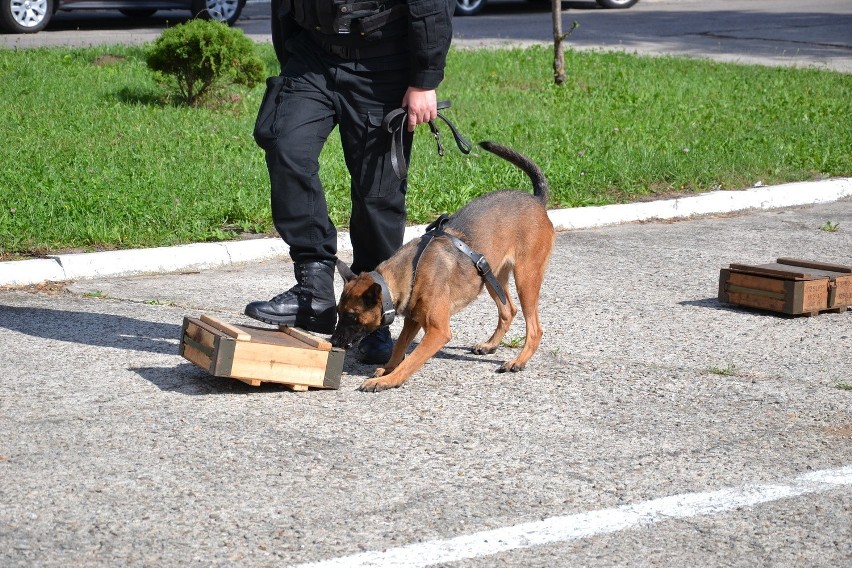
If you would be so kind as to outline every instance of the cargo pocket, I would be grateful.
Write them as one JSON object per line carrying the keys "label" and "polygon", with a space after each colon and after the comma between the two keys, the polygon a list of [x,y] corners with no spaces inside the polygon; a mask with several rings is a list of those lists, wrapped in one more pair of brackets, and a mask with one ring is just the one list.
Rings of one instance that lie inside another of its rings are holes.
{"label": "cargo pocket", "polygon": [[259,146],[265,150],[270,148],[277,137],[276,122],[278,115],[278,110],[283,98],[284,86],[291,80],[287,77],[277,76],[267,78],[267,87],[260,106],[256,120],[253,135],[256,142]]}
{"label": "cargo pocket", "polygon": [[369,199],[382,198],[400,191],[401,182],[394,173],[391,161],[391,136],[382,129],[382,121],[385,114],[381,111],[368,112],[359,180],[361,195]]}

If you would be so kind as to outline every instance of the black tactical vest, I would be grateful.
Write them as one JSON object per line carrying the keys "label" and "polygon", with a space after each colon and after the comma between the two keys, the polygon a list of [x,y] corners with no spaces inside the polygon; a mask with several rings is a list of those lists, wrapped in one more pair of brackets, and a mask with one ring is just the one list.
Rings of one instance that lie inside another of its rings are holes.
{"label": "black tactical vest", "polygon": [[305,29],[329,35],[354,33],[366,35],[382,27],[388,23],[407,15],[406,3],[393,0],[387,1],[323,0],[282,0],[285,5],[289,5],[290,12],[298,25]]}

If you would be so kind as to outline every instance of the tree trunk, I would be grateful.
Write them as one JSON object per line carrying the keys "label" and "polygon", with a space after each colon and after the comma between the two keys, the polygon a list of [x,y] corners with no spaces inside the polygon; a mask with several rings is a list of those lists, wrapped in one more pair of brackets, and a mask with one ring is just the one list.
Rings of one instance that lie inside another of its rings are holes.
{"label": "tree trunk", "polygon": [[554,59],[553,66],[555,83],[559,85],[563,84],[566,79],[564,60],[564,48],[563,43],[579,26],[579,22],[573,21],[569,30],[563,33],[561,13],[561,0],[552,0],[552,15],[554,46]]}
{"label": "tree trunk", "polygon": [[564,53],[563,42],[566,37],[562,30],[561,5],[561,0],[552,0],[552,16],[554,44],[554,56],[553,67],[555,84],[560,85],[565,82],[566,76],[564,66]]}

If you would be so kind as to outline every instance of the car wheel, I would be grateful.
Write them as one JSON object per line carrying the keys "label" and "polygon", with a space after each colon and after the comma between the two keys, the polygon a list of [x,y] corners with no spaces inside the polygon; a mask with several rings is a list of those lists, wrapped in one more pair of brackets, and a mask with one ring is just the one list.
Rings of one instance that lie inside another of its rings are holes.
{"label": "car wheel", "polygon": [[454,12],[454,15],[463,16],[472,16],[481,12],[484,8],[488,0],[456,0],[456,4]]}
{"label": "car wheel", "polygon": [[0,0],[0,28],[9,33],[33,33],[43,30],[49,22],[54,12],[54,0]]}
{"label": "car wheel", "polygon": [[157,10],[155,9],[120,9],[119,11],[124,15],[130,18],[137,19],[142,19],[147,18],[155,14]]}
{"label": "car wheel", "polygon": [[597,3],[601,6],[605,8],[616,9],[623,9],[628,8],[632,6],[638,2],[638,0],[597,0]]}
{"label": "car wheel", "polygon": [[192,9],[193,16],[203,19],[217,20],[230,26],[234,24],[239,17],[247,0],[193,0]]}

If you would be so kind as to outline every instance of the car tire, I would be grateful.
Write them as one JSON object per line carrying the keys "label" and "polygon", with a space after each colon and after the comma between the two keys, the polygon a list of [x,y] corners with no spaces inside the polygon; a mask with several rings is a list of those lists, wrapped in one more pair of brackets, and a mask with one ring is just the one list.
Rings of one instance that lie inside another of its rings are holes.
{"label": "car tire", "polygon": [[119,11],[124,15],[129,18],[136,19],[142,19],[150,17],[154,15],[158,11],[155,9],[120,9]]}
{"label": "car tire", "polygon": [[636,4],[639,0],[596,0],[598,4],[604,8],[613,9],[624,9],[629,8]]}
{"label": "car tire", "polygon": [[454,15],[459,16],[472,16],[481,12],[484,8],[486,6],[487,0],[456,0]]}
{"label": "car tire", "polygon": [[231,26],[237,21],[247,0],[193,0],[192,5],[192,10],[193,16],[203,19],[216,20]]}
{"label": "car tire", "polygon": [[0,0],[0,28],[5,32],[18,34],[39,32],[47,26],[54,12],[54,0]]}

